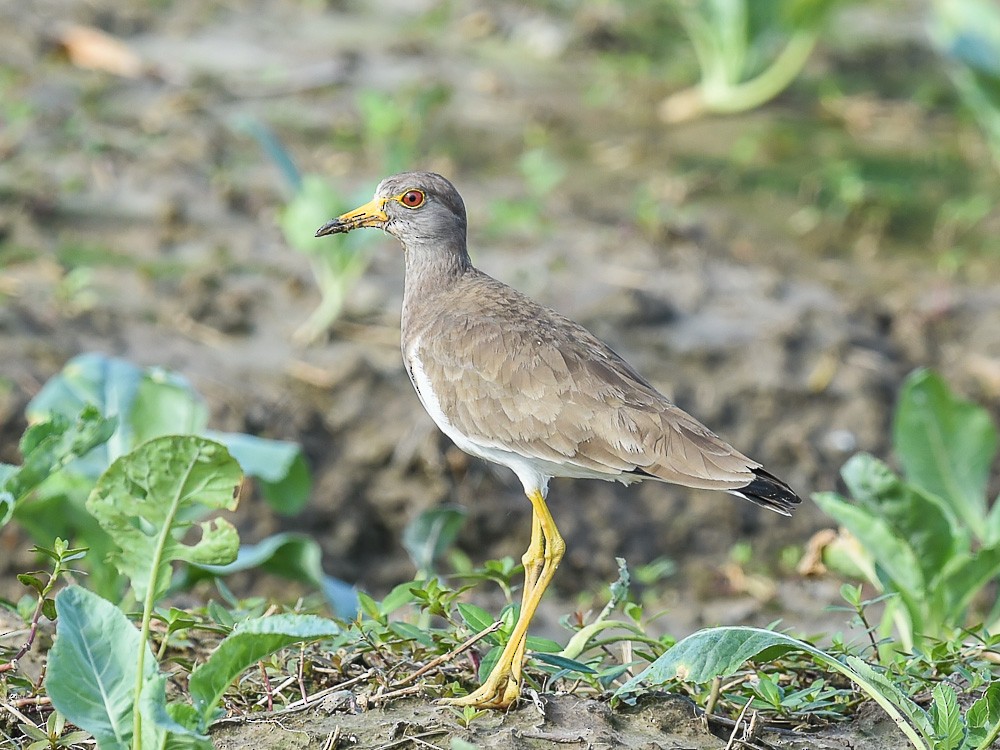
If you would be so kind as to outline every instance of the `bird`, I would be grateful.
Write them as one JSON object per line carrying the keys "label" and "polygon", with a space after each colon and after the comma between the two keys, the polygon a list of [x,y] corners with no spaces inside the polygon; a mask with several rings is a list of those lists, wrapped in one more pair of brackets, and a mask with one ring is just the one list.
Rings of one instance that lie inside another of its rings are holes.
{"label": "bird", "polygon": [[405,369],[422,405],[441,431],[466,453],[510,468],[517,476],[532,507],[530,543],[522,558],[524,577],[519,614],[496,665],[479,688],[462,697],[444,699],[445,704],[506,710],[520,697],[528,626],[567,548],[546,503],[550,478],[565,477],[621,481],[657,480],[690,488],[724,491],[786,516],[802,501],[790,486],[745,456],[663,395],[611,348],[579,324],[474,267],[467,248],[467,208],[451,181],[433,172],[412,171],[387,177],[380,182],[371,201],[324,224],[316,232],[316,238],[366,228],[381,229],[401,242],[405,269],[401,322],[401,349]]}

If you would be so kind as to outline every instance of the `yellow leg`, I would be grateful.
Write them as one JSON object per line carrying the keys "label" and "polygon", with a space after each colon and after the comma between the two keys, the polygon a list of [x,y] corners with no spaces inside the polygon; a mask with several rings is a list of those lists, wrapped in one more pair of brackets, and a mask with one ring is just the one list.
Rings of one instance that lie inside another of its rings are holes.
{"label": "yellow leg", "polygon": [[522,665],[526,644],[527,631],[538,605],[554,574],[565,552],[565,544],[546,505],[544,497],[538,489],[527,493],[533,509],[532,541],[523,558],[525,573],[525,583],[520,614],[509,639],[495,666],[481,687],[469,695],[459,698],[442,700],[445,704],[461,706],[469,705],[484,708],[505,709],[519,698]]}
{"label": "yellow leg", "polygon": [[[536,587],[543,568],[546,545],[538,515],[533,507],[531,540],[528,549],[521,558],[524,570],[524,579],[520,612],[524,612],[530,600],[533,591]],[[519,685],[521,681],[521,675],[526,645],[526,631],[512,660],[511,678],[513,682]]]}

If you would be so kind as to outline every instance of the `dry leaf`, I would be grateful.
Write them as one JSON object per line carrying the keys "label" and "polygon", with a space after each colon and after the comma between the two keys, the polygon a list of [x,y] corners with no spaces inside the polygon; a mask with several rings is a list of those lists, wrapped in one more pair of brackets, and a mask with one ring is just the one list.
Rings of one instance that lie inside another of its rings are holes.
{"label": "dry leaf", "polygon": [[60,47],[66,54],[72,64],[81,68],[101,71],[124,77],[135,78],[142,75],[144,68],[141,58],[120,40],[94,27],[74,25],[65,28],[59,35],[57,40]]}

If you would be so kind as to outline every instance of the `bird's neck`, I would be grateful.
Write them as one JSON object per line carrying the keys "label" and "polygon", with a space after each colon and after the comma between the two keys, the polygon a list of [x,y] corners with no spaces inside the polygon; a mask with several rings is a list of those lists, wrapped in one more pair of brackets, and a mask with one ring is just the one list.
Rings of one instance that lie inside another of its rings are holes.
{"label": "bird's neck", "polygon": [[438,241],[432,244],[410,243],[404,246],[405,268],[405,280],[403,306],[403,321],[418,307],[429,302],[458,282],[468,273],[474,270],[463,240],[452,247],[444,246]]}

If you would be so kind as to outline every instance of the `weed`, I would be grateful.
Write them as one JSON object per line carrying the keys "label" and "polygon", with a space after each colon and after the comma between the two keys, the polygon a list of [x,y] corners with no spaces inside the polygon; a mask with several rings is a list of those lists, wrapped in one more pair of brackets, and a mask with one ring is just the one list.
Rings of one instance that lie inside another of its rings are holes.
{"label": "weed", "polygon": [[[886,601],[886,612],[880,632],[885,634],[894,627],[905,651],[921,648],[925,639],[950,639],[959,633],[978,594],[1000,575],[1000,502],[990,508],[986,498],[989,470],[997,452],[998,435],[986,411],[953,395],[940,377],[926,370],[917,370],[903,384],[894,420],[894,445],[906,478],[898,477],[884,462],[864,453],[850,459],[841,471],[854,502],[832,492],[814,495],[816,503],[859,541],[849,562],[877,591],[896,594]],[[985,618],[990,630],[1000,622],[1000,605],[996,602]],[[837,565],[840,559],[831,557],[830,564]]]}

